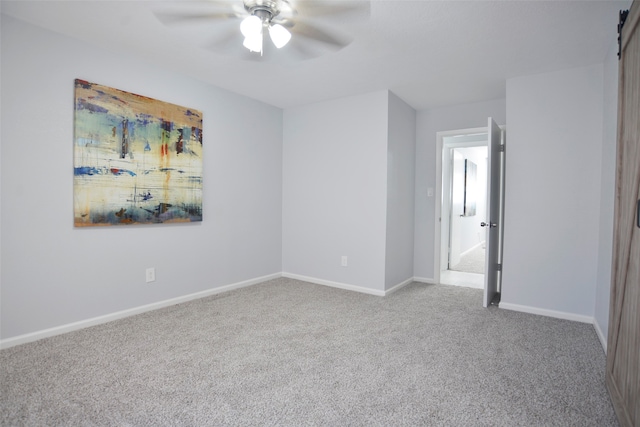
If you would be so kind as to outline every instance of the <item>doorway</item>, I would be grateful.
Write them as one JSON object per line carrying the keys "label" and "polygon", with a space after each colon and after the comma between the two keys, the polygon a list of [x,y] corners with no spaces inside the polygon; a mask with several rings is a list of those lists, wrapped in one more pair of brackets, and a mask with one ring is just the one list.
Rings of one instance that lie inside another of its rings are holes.
{"label": "doorway", "polygon": [[440,257],[436,277],[438,283],[483,289],[485,281],[485,264],[486,230],[479,225],[486,220],[488,136],[486,128],[441,133],[438,134],[438,145],[441,150],[440,156],[442,160],[440,173],[441,183],[438,187],[441,191],[440,198],[440,232],[439,247]]}

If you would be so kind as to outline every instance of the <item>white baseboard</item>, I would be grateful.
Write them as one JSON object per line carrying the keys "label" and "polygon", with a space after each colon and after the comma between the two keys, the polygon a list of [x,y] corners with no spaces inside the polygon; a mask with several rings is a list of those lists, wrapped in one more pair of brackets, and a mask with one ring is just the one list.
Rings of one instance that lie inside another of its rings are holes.
{"label": "white baseboard", "polygon": [[386,296],[404,287],[417,280],[413,276],[397,284],[386,291],[382,291],[343,283],[330,281],[296,274],[283,272],[281,277],[285,277],[331,287],[363,293],[378,296]]}
{"label": "white baseboard", "polygon": [[477,248],[486,243],[485,241],[482,241],[480,242],[469,249],[461,253],[460,252],[460,257],[467,255],[473,251]]}
{"label": "white baseboard", "polygon": [[413,281],[423,283],[430,284],[434,284],[436,283],[434,278],[427,278],[419,277],[415,277],[414,276]]}
{"label": "white baseboard", "polygon": [[[429,284],[434,284],[433,278],[412,277],[394,286],[386,291],[378,290],[289,273],[282,272],[251,279],[244,281],[178,297],[104,315],[6,339],[0,341],[0,349],[3,349],[70,332],[162,308],[221,293],[258,284],[263,282],[281,277],[285,277],[331,287],[378,296],[386,296],[413,282],[417,282]],[[605,351],[607,346],[603,333],[593,317],[502,302],[499,306],[504,309],[593,324],[599,339]]]}
{"label": "white baseboard", "polygon": [[599,339],[605,353],[606,355],[607,349],[607,340],[604,335],[598,323],[594,317],[594,320],[593,324],[597,335]]}
{"label": "white baseboard", "polygon": [[412,277],[396,285],[385,291],[385,296],[397,291],[398,290],[404,287],[413,282],[414,282],[414,278]]}
{"label": "white baseboard", "polygon": [[561,319],[593,324],[594,322],[594,318],[589,316],[581,315],[570,313],[534,307],[501,302],[499,304],[499,308],[503,309],[534,314]]}
{"label": "white baseboard", "polygon": [[279,273],[269,275],[260,277],[195,293],[157,302],[88,319],[51,328],[6,339],[0,341],[0,349],[3,349],[49,337],[58,335],[105,323],[116,320],[150,311],[177,304],[232,290],[250,286],[283,276]]}
{"label": "white baseboard", "polygon": [[386,295],[385,291],[372,289],[343,283],[330,281],[291,273],[283,272],[282,277],[294,279],[331,287],[347,290],[378,296],[384,296]]}

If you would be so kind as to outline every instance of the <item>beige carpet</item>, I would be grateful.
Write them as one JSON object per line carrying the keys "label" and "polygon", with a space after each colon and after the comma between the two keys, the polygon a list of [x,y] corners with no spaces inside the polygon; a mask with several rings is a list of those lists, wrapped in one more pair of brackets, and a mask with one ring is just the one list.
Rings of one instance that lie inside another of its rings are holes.
{"label": "beige carpet", "polygon": [[459,263],[455,265],[450,267],[450,270],[463,272],[480,274],[484,274],[485,264],[485,249],[483,245],[479,245],[471,251],[461,257]]}
{"label": "beige carpet", "polygon": [[491,308],[481,308],[482,290],[414,283],[384,298],[286,279],[278,280],[170,307],[83,330],[0,351],[0,425],[7,426],[448,426],[613,426],[617,423],[604,384],[605,357],[592,325]]}

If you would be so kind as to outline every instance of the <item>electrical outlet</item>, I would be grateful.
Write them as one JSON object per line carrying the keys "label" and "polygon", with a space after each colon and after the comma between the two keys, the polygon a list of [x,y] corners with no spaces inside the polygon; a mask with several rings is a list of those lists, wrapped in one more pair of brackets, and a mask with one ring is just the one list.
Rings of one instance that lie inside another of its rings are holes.
{"label": "electrical outlet", "polygon": [[146,281],[147,283],[156,281],[155,280],[155,268],[151,267],[153,268],[147,268],[146,271]]}
{"label": "electrical outlet", "polygon": [[348,257],[346,256],[342,256],[341,263],[341,264],[343,267],[347,267],[348,265]]}

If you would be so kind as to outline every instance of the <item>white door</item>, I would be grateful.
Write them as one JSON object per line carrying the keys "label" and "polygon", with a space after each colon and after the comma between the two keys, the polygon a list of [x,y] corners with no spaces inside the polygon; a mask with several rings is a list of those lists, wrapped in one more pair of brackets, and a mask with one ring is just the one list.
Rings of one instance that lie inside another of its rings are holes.
{"label": "white door", "polygon": [[498,295],[501,276],[501,260],[502,214],[501,210],[504,188],[503,184],[504,150],[501,139],[501,130],[490,116],[488,124],[487,201],[487,222],[480,223],[486,230],[485,284],[484,285],[483,306],[487,308]]}

